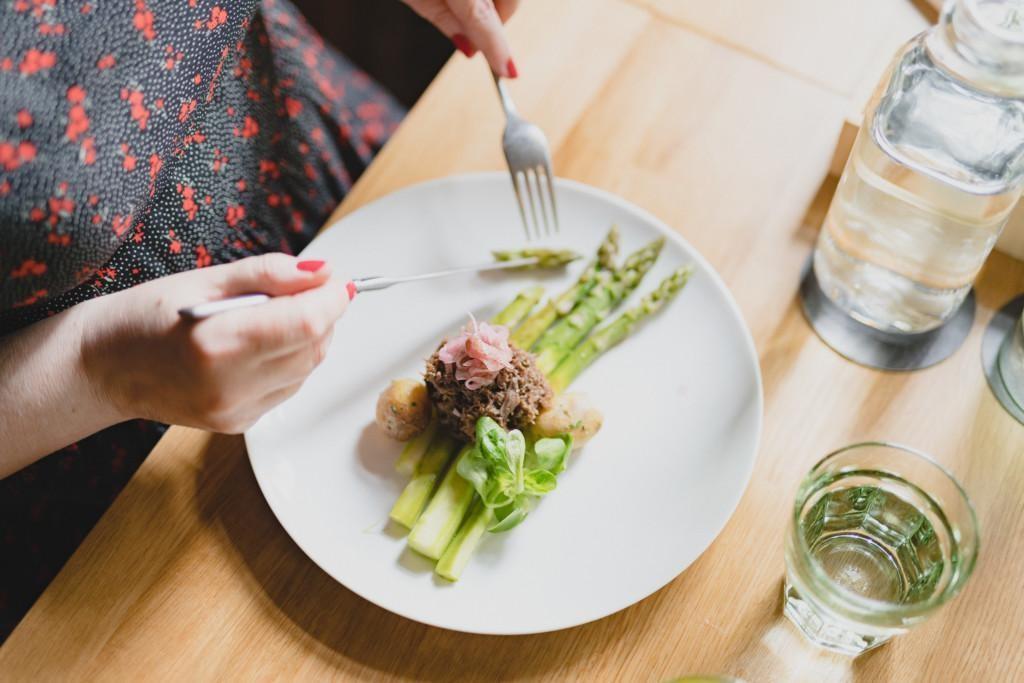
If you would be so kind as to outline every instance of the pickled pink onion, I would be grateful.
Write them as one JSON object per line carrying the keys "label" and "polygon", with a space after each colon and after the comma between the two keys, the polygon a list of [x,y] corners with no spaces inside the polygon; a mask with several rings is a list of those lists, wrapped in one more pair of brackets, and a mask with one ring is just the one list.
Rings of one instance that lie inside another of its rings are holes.
{"label": "pickled pink onion", "polygon": [[508,342],[509,330],[504,326],[479,323],[471,316],[471,323],[465,326],[461,334],[445,343],[438,353],[439,359],[447,365],[455,365],[456,380],[464,382],[467,389],[474,390],[491,384],[501,370],[512,366],[513,351]]}

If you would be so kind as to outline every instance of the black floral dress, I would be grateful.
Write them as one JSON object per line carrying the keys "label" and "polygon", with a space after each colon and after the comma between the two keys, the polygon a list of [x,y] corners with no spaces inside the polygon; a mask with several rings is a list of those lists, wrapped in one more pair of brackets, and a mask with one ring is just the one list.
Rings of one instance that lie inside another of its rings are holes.
{"label": "black floral dress", "polygon": [[[322,41],[287,0],[5,0],[0,6],[0,336],[88,299],[158,277],[270,251],[297,252],[312,237],[398,123],[403,112],[391,98]],[[162,425],[138,421],[122,424],[73,445],[0,482],[0,643],[10,631],[127,481],[164,430]]]}

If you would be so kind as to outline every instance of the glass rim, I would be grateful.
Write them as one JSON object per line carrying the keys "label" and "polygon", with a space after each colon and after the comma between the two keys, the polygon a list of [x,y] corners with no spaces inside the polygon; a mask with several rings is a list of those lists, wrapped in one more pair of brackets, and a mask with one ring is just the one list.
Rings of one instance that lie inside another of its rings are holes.
{"label": "glass rim", "polygon": [[[925,452],[893,441],[872,440],[854,443],[829,452],[812,466],[800,482],[790,524],[790,535],[804,559],[802,563],[809,571],[803,572],[814,588],[838,594],[842,597],[841,604],[827,603],[826,608],[837,612],[843,617],[879,626],[889,626],[893,620],[923,617],[955,597],[966,584],[975,567],[980,548],[980,528],[974,507],[964,488],[950,471]],[[864,597],[832,581],[811,553],[805,538],[798,532],[801,512],[807,499],[803,492],[805,485],[825,463],[844,453],[866,447],[878,447],[895,450],[913,456],[938,470],[954,487],[968,513],[968,520],[974,537],[973,550],[960,567],[957,574],[942,591],[922,602],[911,605],[890,602]]]}
{"label": "glass rim", "polygon": [[1014,31],[994,23],[984,16],[979,7],[979,0],[960,0],[959,4],[963,7],[970,18],[978,27],[990,33],[993,37],[1016,46],[1024,45],[1024,31]]}

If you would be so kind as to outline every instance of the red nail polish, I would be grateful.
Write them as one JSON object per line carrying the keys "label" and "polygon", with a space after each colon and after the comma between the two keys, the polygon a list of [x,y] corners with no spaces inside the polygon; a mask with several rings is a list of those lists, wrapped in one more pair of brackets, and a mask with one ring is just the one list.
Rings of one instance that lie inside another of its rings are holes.
{"label": "red nail polish", "polygon": [[350,302],[355,298],[358,291],[356,286],[354,282],[350,281],[345,285],[349,300]]}
{"label": "red nail polish", "polygon": [[512,58],[509,58],[507,62],[506,67],[507,77],[513,79],[518,78],[518,73],[516,67]]}
{"label": "red nail polish", "polygon": [[467,37],[460,33],[456,33],[450,38],[458,50],[463,53],[467,57],[471,57],[476,54],[477,50]]}
{"label": "red nail polish", "polygon": [[311,272],[315,272],[322,268],[325,263],[323,260],[305,260],[297,262],[297,267],[300,271]]}

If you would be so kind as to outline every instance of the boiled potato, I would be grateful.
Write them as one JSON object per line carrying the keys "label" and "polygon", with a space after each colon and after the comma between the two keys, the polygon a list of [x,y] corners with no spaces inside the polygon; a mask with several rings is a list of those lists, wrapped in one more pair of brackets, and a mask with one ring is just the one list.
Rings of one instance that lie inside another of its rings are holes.
{"label": "boiled potato", "polygon": [[409,379],[394,380],[379,396],[376,408],[376,423],[389,437],[401,441],[406,441],[416,436],[425,430],[431,420],[431,406],[425,385],[420,381]]}
{"label": "boiled potato", "polygon": [[533,426],[534,434],[539,437],[555,437],[570,433],[574,440],[574,448],[580,448],[599,431],[603,423],[603,415],[588,397],[579,393],[569,393],[557,396],[551,407],[540,415]]}

